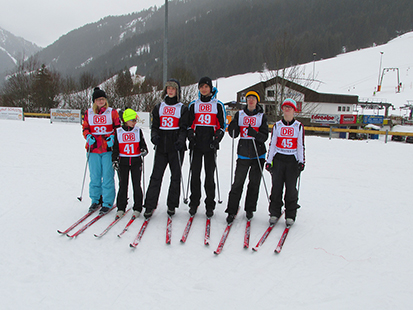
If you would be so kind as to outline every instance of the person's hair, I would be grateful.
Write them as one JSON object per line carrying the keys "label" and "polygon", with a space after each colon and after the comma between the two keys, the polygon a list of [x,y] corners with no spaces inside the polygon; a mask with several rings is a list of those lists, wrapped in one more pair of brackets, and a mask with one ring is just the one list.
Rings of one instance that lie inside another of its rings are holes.
{"label": "person's hair", "polygon": [[[92,108],[94,112],[94,113],[98,114],[99,113],[99,109],[96,103],[96,100],[93,104]],[[107,108],[109,107],[108,101],[106,97],[105,99],[105,103],[104,107]]]}

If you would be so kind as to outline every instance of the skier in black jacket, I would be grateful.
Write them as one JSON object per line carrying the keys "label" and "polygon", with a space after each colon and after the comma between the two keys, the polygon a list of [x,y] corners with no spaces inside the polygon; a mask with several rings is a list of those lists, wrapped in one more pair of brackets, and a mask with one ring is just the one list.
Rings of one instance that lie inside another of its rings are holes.
{"label": "skier in black jacket", "polygon": [[251,219],[256,209],[262,172],[265,161],[266,148],[264,143],[268,137],[268,128],[267,119],[262,107],[258,104],[260,100],[259,94],[255,91],[249,91],[246,95],[247,106],[242,110],[236,113],[228,128],[229,135],[233,138],[240,136],[237,153],[238,157],[236,167],[234,180],[229,195],[227,208],[225,212],[228,213],[227,222],[232,223],[238,211],[240,201],[245,180],[249,171],[249,180],[244,209],[246,212],[247,219]]}
{"label": "skier in black jacket", "polygon": [[126,109],[122,115],[123,123],[122,127],[116,129],[116,133],[114,137],[114,142],[112,154],[112,164],[114,169],[118,171],[119,177],[119,188],[116,202],[118,210],[116,217],[121,217],[124,215],[127,203],[127,199],[129,178],[129,170],[131,174],[134,197],[133,215],[132,216],[136,218],[140,216],[142,209],[143,194],[141,184],[142,163],[143,163],[142,157],[146,156],[148,152],[146,143],[141,129],[136,125],[137,119],[137,113],[131,109]]}
{"label": "skier in black jacket", "polygon": [[167,201],[168,215],[171,216],[175,214],[175,209],[179,207],[181,172],[181,168],[186,148],[186,141],[188,122],[188,108],[180,102],[181,92],[179,81],[170,78],[166,83],[163,93],[164,100],[155,106],[152,112],[151,141],[155,146],[155,153],[153,170],[144,203],[145,211],[144,218],[150,218],[157,206],[164,172],[168,163],[171,173],[171,177]]}
{"label": "skier in black jacket", "polygon": [[216,203],[215,200],[215,187],[214,174],[216,166],[216,158],[217,150],[225,132],[225,121],[226,115],[224,106],[216,97],[219,90],[212,86],[212,80],[208,77],[202,77],[198,84],[199,94],[199,98],[191,103],[189,107],[189,117],[188,140],[190,141],[191,157],[191,184],[190,207],[189,214],[194,215],[197,211],[201,197],[201,182],[200,177],[202,165],[202,159],[204,159],[205,181],[204,187],[206,194],[205,202],[206,210],[206,214],[208,218],[213,216]]}

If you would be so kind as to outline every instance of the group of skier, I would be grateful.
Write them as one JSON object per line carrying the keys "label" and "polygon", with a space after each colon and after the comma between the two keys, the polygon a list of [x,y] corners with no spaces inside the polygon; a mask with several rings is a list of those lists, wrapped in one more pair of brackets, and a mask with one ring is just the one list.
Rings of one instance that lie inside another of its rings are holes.
{"label": "group of skier", "polygon": [[[232,223],[238,211],[245,181],[249,173],[249,181],[246,194],[244,208],[248,221],[252,218],[257,207],[259,189],[264,167],[272,174],[272,185],[269,208],[270,224],[275,223],[281,215],[282,206],[285,205],[286,225],[291,226],[295,220],[298,206],[297,178],[304,169],[305,160],[304,151],[304,129],[302,124],[293,118],[298,104],[292,99],[287,99],[282,104],[283,119],[273,125],[268,155],[265,144],[269,135],[267,118],[261,105],[259,93],[253,90],[246,93],[246,107],[237,112],[226,129],[226,108],[217,98],[218,91],[209,77],[202,77],[198,82],[199,97],[190,103],[188,107],[181,102],[181,89],[179,81],[171,79],[166,82],[162,95],[162,101],[155,106],[152,112],[151,141],[154,146],[154,162],[149,184],[145,196],[141,184],[143,162],[148,150],[142,130],[136,125],[137,113],[128,107],[122,114],[122,126],[118,111],[109,107],[105,92],[99,88],[95,88],[92,96],[93,106],[86,111],[82,126],[85,140],[90,174],[89,195],[91,199],[90,212],[100,208],[100,214],[106,214],[112,209],[115,199],[114,171],[118,172],[119,188],[116,200],[117,211],[116,218],[124,216],[128,200],[129,173],[131,174],[134,200],[132,217],[138,218],[144,209],[144,218],[149,219],[157,207],[165,169],[169,165],[171,177],[166,203],[168,215],[172,217],[179,206],[181,182],[183,188],[182,167],[188,139],[190,154],[190,183],[189,212],[191,216],[195,215],[201,202],[201,178],[202,162],[204,162],[204,186],[206,197],[204,201],[207,219],[214,215],[216,186],[213,175],[216,171],[217,151],[227,129],[232,139],[240,137],[238,145],[236,167],[226,210],[228,224]],[[284,185],[285,189],[284,202],[283,197]]]}

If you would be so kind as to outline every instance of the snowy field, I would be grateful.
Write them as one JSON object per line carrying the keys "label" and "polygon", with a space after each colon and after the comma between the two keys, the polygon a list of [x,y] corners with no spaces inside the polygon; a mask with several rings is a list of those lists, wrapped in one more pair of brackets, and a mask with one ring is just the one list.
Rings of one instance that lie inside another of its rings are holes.
{"label": "snowy field", "polygon": [[[129,215],[99,240],[92,235],[100,232],[115,218],[113,211],[74,240],[57,234],[56,229],[65,229],[85,213],[90,203],[86,185],[83,202],[78,202],[86,157],[80,124],[50,124],[49,120],[27,119],[23,121],[0,121],[2,151],[0,156],[2,201],[0,211],[0,275],[1,309],[305,309],[411,309],[413,288],[412,248],[413,232],[411,221],[413,215],[411,187],[413,174],[412,157],[413,145],[395,142],[385,144],[383,140],[353,141],[306,136],[306,168],[302,175],[300,194],[301,208],[281,253],[273,253],[284,226],[284,220],[277,225],[257,253],[243,247],[243,236],[246,222],[244,212],[240,212],[234,223],[222,253],[218,256],[213,254],[225,226],[225,210],[230,184],[231,158],[231,139],[225,135],[218,158],[222,204],[218,204],[212,222],[210,247],[203,246],[205,222],[204,205],[200,207],[186,243],[179,242],[188,217],[188,206],[182,202],[174,218],[171,245],[165,245],[166,210],[165,199],[169,182],[169,171],[165,176],[158,209],[135,251],[129,247],[144,220],[139,217],[122,238],[117,237],[129,219]],[[252,221],[250,247],[255,245],[268,225],[267,198],[262,185],[257,213]],[[145,160],[145,179],[148,186],[152,165],[153,151]],[[184,163],[185,191],[189,165],[187,156]],[[271,184],[269,174],[265,172],[267,188]],[[149,143],[149,129],[144,129],[145,137]]]}

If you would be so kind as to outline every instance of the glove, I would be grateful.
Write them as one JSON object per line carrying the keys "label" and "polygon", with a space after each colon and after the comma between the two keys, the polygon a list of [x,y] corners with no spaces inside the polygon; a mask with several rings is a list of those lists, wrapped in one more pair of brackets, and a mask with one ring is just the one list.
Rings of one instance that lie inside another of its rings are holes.
{"label": "glove", "polygon": [[221,142],[221,141],[224,136],[224,131],[219,129],[220,130],[217,130],[214,136],[214,141],[217,141],[218,143]]}
{"label": "glove", "polygon": [[89,146],[93,145],[96,141],[94,137],[90,134],[88,134],[86,138],[86,140]]}
{"label": "glove", "polygon": [[272,164],[270,163],[266,163],[265,165],[265,169],[272,174],[273,173],[272,168]]}
{"label": "glove", "polygon": [[146,149],[140,149],[141,155],[143,157],[144,157],[148,154],[148,150]]}
{"label": "glove", "polygon": [[195,140],[195,133],[193,129],[189,129],[187,135],[187,139],[188,137],[189,142],[194,142]]}
{"label": "glove", "polygon": [[189,143],[189,148],[190,150],[194,150],[196,144],[195,141],[193,141]]}
{"label": "glove", "polygon": [[304,163],[298,163],[298,168],[299,172],[302,172],[303,171],[305,167]]}
{"label": "glove", "polygon": [[110,136],[106,138],[107,144],[107,145],[109,148],[113,147],[114,143],[114,135],[110,135]]}
{"label": "glove", "polygon": [[154,145],[158,145],[160,141],[160,136],[158,135],[154,135],[156,136],[151,137],[151,141]]}
{"label": "glove", "polygon": [[177,140],[174,144],[176,150],[178,151],[182,151],[184,149],[185,143],[179,140]]}
{"label": "glove", "polygon": [[255,137],[257,136],[258,132],[253,128],[252,127],[250,123],[249,126],[247,130],[247,132],[248,136]]}
{"label": "glove", "polygon": [[210,145],[211,150],[212,149],[216,149],[214,150],[218,149],[219,145],[219,144],[218,140],[214,139]]}
{"label": "glove", "polygon": [[113,161],[112,164],[113,169],[117,171],[119,170],[119,162],[117,161]]}
{"label": "glove", "polygon": [[210,148],[213,149],[217,149],[219,148],[219,144],[222,139],[224,135],[224,131],[220,130],[217,130],[213,138],[213,140],[211,144],[210,143]]}

